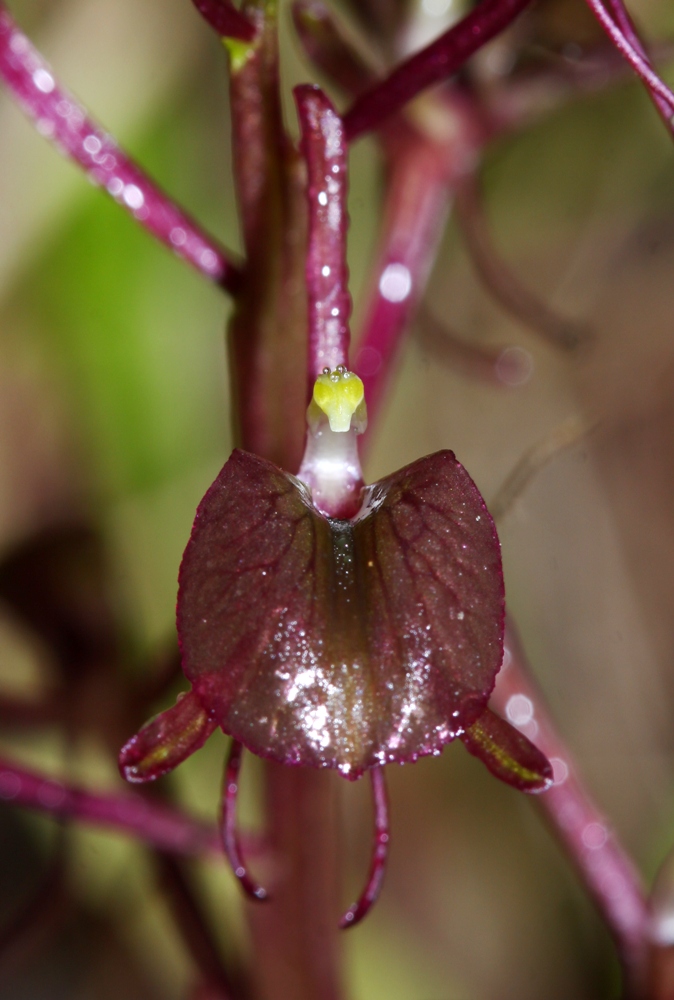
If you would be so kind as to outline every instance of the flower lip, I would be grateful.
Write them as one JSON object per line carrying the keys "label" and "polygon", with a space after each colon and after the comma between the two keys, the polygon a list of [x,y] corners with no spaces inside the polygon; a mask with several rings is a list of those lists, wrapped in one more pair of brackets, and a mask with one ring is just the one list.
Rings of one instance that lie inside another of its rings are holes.
{"label": "flower lip", "polygon": [[345,777],[356,778],[367,768],[391,762],[405,762],[438,752],[475,722],[484,710],[502,655],[504,597],[499,545],[491,518],[475,485],[451,452],[441,452],[421,460],[366,489],[360,513],[350,521],[323,517],[291,476],[259,457],[236,450],[201,503],[179,575],[178,624],[185,672],[199,701],[221,728],[258,755],[288,764],[337,768]]}

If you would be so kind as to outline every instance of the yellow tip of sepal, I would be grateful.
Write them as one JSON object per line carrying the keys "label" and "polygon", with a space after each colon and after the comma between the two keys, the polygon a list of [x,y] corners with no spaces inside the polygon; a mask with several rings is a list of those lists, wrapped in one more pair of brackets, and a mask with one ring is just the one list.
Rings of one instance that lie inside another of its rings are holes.
{"label": "yellow tip of sepal", "polygon": [[362,380],[341,364],[333,372],[327,367],[314,383],[313,397],[307,416],[310,424],[318,421],[321,417],[316,408],[328,417],[330,428],[333,432],[348,432],[353,425],[358,433],[363,433],[367,424],[367,414]]}

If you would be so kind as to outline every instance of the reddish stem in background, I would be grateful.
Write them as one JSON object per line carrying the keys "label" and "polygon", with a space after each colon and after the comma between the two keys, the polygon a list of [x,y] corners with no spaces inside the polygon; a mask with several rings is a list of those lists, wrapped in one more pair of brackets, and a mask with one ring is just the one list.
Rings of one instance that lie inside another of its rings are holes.
{"label": "reddish stem in background", "polygon": [[392,146],[383,227],[377,264],[374,270],[374,280],[354,361],[354,369],[364,383],[369,419],[368,440],[375,427],[394,361],[427,283],[448,215],[452,178],[451,161],[457,153],[457,161],[467,152],[458,128],[455,149],[450,149],[424,138],[401,123],[397,123]]}
{"label": "reddish stem in background", "polygon": [[246,42],[252,41],[256,34],[255,26],[227,0],[192,0],[195,7],[206,21],[221,38],[229,37]]}
{"label": "reddish stem in background", "polygon": [[19,766],[5,759],[0,759],[0,801],[39,810],[60,818],[73,818],[92,825],[124,833],[165,851],[180,854],[199,856],[211,854],[222,856],[222,850],[217,830],[185,815],[175,809],[160,805],[139,794],[93,794],[73,785],[49,778]]}
{"label": "reddish stem in background", "polygon": [[[617,5],[610,4],[614,16],[607,10],[601,0],[585,0],[598,21],[615,46],[632,67],[645,84],[670,131],[673,127],[672,121],[674,114],[674,94],[654,72],[644,54],[643,46],[635,33],[624,8],[620,8],[620,18],[614,20]],[[629,23],[629,35],[625,34],[624,25]],[[632,38],[636,40],[636,45],[632,43]]]}
{"label": "reddish stem in background", "polygon": [[519,282],[507,265],[502,260],[493,246],[482,202],[479,180],[471,173],[457,189],[456,200],[457,216],[471,261],[487,289],[498,302],[517,319],[557,347],[566,350],[573,350],[590,334],[579,325],[557,314]]}
{"label": "reddish stem in background", "polygon": [[449,78],[476,52],[511,23],[527,6],[531,0],[483,0],[476,8],[432,43],[395,68],[388,77],[357,99],[344,117],[344,125],[347,137],[351,141],[364,133],[378,129],[383,121],[426,88]]}
{"label": "reddish stem in background", "polygon": [[591,895],[615,941],[628,984],[635,996],[642,996],[645,971],[648,907],[643,885],[632,861],[622,847],[616,835],[583,786],[572,758],[548,714],[541,694],[531,676],[530,669],[513,626],[509,624],[506,631],[504,665],[498,675],[490,704],[530,739],[550,760],[554,773],[554,785],[536,800],[578,869],[585,887]]}
{"label": "reddish stem in background", "polygon": [[294,92],[302,134],[301,146],[307,167],[307,192],[309,212],[306,275],[309,308],[308,353],[309,392],[325,367],[333,370],[339,365],[347,366],[350,336],[348,323],[351,311],[351,299],[348,289],[348,272],[346,260],[346,237],[348,218],[346,203],[347,191],[347,150],[342,122],[328,98],[317,86],[303,85],[295,88]]}
{"label": "reddish stem in background", "polygon": [[252,879],[243,860],[237,829],[236,804],[238,793],[238,781],[243,749],[242,744],[232,739],[225,767],[225,773],[223,785],[221,819],[220,827],[223,847],[234,874],[249,897],[258,901],[266,901],[269,897],[267,891]]}
{"label": "reddish stem in background", "polygon": [[340,920],[339,928],[344,929],[356,926],[367,914],[379,896],[384,879],[389,846],[389,812],[387,792],[383,767],[375,767],[370,772],[372,785],[375,817],[374,843],[370,869],[367,883],[357,902],[350,907]]}
{"label": "reddish stem in background", "polygon": [[207,234],[184,212],[122,151],[109,134],[91,120],[83,107],[57,83],[48,65],[15,23],[4,5],[0,2],[0,77],[41,134],[52,141],[62,153],[81,166],[93,183],[104,188],[142,227],[208,278],[233,294],[240,287],[241,270],[213,238]]}

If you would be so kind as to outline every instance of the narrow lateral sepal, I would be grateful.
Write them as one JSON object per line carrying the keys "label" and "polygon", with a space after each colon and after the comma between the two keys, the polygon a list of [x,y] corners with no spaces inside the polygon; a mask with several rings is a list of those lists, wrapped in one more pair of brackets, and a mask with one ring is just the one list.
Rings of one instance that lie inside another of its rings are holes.
{"label": "narrow lateral sepal", "polygon": [[553,775],[550,763],[543,753],[520,732],[488,708],[478,719],[470,726],[460,738],[469,752],[480,759],[494,776],[521,791],[532,793],[544,792],[551,786]]}
{"label": "narrow lateral sepal", "polygon": [[151,719],[123,747],[119,756],[119,766],[123,777],[129,782],[140,783],[151,781],[171,771],[202,746],[217,726],[193,692],[180,695],[176,705]]}

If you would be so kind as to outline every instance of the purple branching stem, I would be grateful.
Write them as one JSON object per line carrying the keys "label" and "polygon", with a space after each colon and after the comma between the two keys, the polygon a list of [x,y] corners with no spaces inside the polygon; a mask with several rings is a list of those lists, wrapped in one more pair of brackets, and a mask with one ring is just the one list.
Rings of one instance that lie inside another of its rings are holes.
{"label": "purple branching stem", "polygon": [[451,147],[426,138],[401,123],[396,123],[395,143],[389,156],[390,170],[380,248],[364,322],[355,357],[354,369],[363,381],[368,408],[370,430],[376,422],[395,358],[402,340],[426,286],[448,214],[452,185],[474,159],[473,139],[461,127],[461,119],[457,118],[458,126]]}
{"label": "purple branching stem", "polygon": [[[643,885],[633,863],[621,845],[616,835],[583,786],[572,758],[548,714],[541,694],[531,676],[530,669],[513,626],[509,624],[506,631],[504,665],[498,675],[491,705],[514,724],[550,759],[554,774],[554,785],[536,800],[571,858],[613,937],[622,963],[628,988],[635,997],[642,996],[645,971],[648,907]],[[518,724],[517,718],[526,718],[526,722]]]}
{"label": "purple branching stem", "polygon": [[370,772],[372,785],[375,821],[374,842],[369,875],[366,885],[357,902],[350,907],[340,920],[340,928],[345,929],[356,926],[367,914],[378,898],[384,879],[389,847],[389,812],[387,791],[383,767],[375,767]]}
{"label": "purple branching stem", "polygon": [[387,78],[373,87],[357,99],[344,117],[344,125],[347,137],[351,141],[366,132],[378,129],[383,121],[426,88],[447,79],[459,70],[470,57],[504,29],[525,9],[531,0],[483,0],[476,8],[432,43],[396,67]]}
{"label": "purple branching stem", "polygon": [[[636,35],[626,12],[622,6],[616,3],[610,3],[610,12],[601,0],[585,0],[610,39],[626,60],[630,63],[637,74],[645,84],[669,130],[673,130],[674,106],[674,94],[654,71],[644,53],[643,45]],[[629,27],[629,34],[625,33],[624,27]],[[619,16],[615,17],[618,9]]]}
{"label": "purple branching stem", "polygon": [[236,805],[238,794],[239,775],[243,750],[242,744],[233,739],[226,759],[222,796],[221,820],[220,825],[223,847],[234,874],[240,882],[243,889],[250,898],[263,902],[269,898],[267,891],[252,879],[244,862],[239,840],[237,826]]}
{"label": "purple branching stem", "polygon": [[233,294],[240,286],[241,270],[214,239],[206,233],[181,209],[124,153],[110,136],[89,117],[85,109],[65,90],[59,86],[48,65],[15,23],[4,5],[0,1],[0,77],[41,134],[52,141],[62,153],[82,167],[91,181],[102,188],[131,214],[135,221],[202,274]]}
{"label": "purple branching stem", "polygon": [[229,37],[246,42],[252,41],[256,33],[256,27],[228,0],[192,0],[193,4],[205,20],[221,38]]}
{"label": "purple branching stem", "polygon": [[576,348],[590,335],[580,325],[557,314],[520,283],[518,279],[501,259],[493,245],[483,207],[479,183],[475,174],[467,176],[457,190],[456,199],[457,218],[473,265],[488,290],[498,302],[516,318],[555,346],[567,350]]}
{"label": "purple branching stem", "polygon": [[306,261],[306,274],[309,315],[308,342],[308,369],[309,395],[316,379],[326,367],[332,370],[344,364],[347,368],[350,336],[349,321],[351,309],[346,258],[346,236],[348,217],[346,204],[347,188],[347,150],[342,122],[329,100],[317,86],[301,85],[294,90],[302,134],[301,145],[307,168],[308,228],[308,247]]}
{"label": "purple branching stem", "polygon": [[269,1000],[341,1000],[344,996],[338,924],[340,914],[339,895],[339,851],[336,782],[342,779],[323,771],[266,762],[270,820],[269,831],[269,856],[274,866],[273,897],[267,906],[248,905],[248,915],[256,948],[256,975],[260,995]]}
{"label": "purple branching stem", "polygon": [[0,759],[0,802],[8,802],[50,814],[58,818],[72,818],[91,825],[121,832],[167,852],[192,856],[216,855],[222,857],[222,849],[216,828],[193,819],[172,808],[158,804],[139,794],[94,794],[74,785],[47,777],[24,768],[6,759]]}

